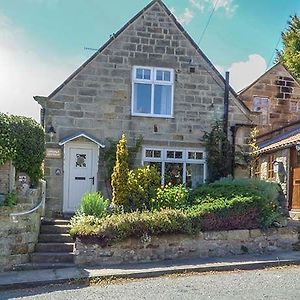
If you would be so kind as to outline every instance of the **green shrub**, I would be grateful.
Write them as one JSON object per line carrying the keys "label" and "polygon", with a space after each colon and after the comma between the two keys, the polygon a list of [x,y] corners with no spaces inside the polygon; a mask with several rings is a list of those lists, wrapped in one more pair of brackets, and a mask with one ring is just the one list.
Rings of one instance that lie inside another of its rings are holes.
{"label": "green shrub", "polygon": [[4,207],[5,206],[12,207],[17,204],[17,193],[15,192],[10,192],[5,195]]}
{"label": "green shrub", "polygon": [[254,199],[253,206],[257,208],[259,213],[261,227],[270,227],[278,218],[280,216],[278,198],[279,192],[279,188],[278,184],[268,182],[255,178],[241,178],[235,179],[229,178],[225,178],[210,184],[201,186],[200,186],[191,191],[189,197],[190,201],[195,204],[199,204],[217,201],[221,199],[230,203],[232,199],[240,197],[248,197]]}
{"label": "green shrub", "polygon": [[101,193],[97,192],[93,193],[87,193],[82,196],[81,201],[80,207],[78,211],[78,213],[86,216],[93,216],[98,218],[102,218],[106,216],[108,212],[109,201],[103,197]]}
{"label": "green shrub", "polygon": [[113,241],[122,240],[131,237],[140,237],[146,234],[151,235],[157,235],[165,233],[192,233],[192,228],[190,223],[184,212],[178,210],[166,209],[159,211],[151,212],[147,211],[141,212],[137,211],[132,213],[114,214],[106,217],[100,222],[94,219],[88,219],[84,216],[78,216],[72,219],[70,233],[73,235],[82,237],[90,235],[98,236],[100,238],[104,241]]}
{"label": "green shrub", "polygon": [[155,210],[163,208],[174,208],[179,209],[184,208],[187,206],[187,202],[189,193],[188,189],[182,185],[179,185],[173,186],[170,184],[158,188],[156,192],[156,197],[151,199],[151,201],[150,206],[152,210]]}
{"label": "green shrub", "polygon": [[129,172],[128,179],[129,198],[130,206],[131,210],[141,210],[150,208],[150,200],[156,196],[156,191],[160,184],[160,174],[154,166],[146,166],[144,167],[138,168]]}

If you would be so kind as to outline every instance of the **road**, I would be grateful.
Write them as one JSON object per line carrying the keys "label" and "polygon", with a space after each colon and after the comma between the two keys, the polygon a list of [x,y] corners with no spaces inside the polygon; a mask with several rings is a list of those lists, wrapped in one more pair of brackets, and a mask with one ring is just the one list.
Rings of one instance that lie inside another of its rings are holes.
{"label": "road", "polygon": [[291,267],[276,268],[264,270],[193,274],[183,275],[175,275],[164,277],[150,279],[128,280],[119,280],[107,282],[102,282],[91,286],[77,285],[60,285],[23,290],[5,291],[0,293],[0,300],[13,299],[45,299],[57,300],[82,299],[86,300],[95,299],[109,299],[114,300],[123,299],[149,299],[153,300],[162,299],[245,299],[273,299],[300,299],[300,266],[289,266]]}

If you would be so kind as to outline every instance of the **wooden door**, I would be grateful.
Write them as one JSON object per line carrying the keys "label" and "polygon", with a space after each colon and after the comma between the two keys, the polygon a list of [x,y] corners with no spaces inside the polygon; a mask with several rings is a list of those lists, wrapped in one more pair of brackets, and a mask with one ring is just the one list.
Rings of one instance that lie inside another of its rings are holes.
{"label": "wooden door", "polygon": [[294,167],[292,171],[293,173],[293,188],[292,199],[291,208],[294,209],[300,209],[300,167]]}

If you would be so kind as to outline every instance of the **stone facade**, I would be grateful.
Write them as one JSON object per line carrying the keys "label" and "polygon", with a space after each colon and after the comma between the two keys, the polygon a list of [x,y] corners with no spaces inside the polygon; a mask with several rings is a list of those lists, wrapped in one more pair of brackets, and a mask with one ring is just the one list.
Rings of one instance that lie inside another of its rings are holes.
{"label": "stone facade", "polygon": [[29,254],[34,251],[35,244],[37,243],[40,225],[40,212],[38,211],[26,216],[16,218],[18,222],[14,222],[10,219],[9,214],[15,212],[25,211],[31,208],[32,206],[28,204],[21,204],[11,209],[2,207],[0,210],[0,237],[1,235],[0,244],[0,272],[3,271],[10,270],[17,265],[29,262]]}
{"label": "stone facade", "polygon": [[[130,146],[138,136],[143,136],[143,146],[178,147],[199,149],[203,144],[202,138],[205,131],[209,131],[213,121],[223,117],[224,80],[200,50],[196,48],[194,43],[167,8],[159,1],[153,1],[146,8],[133,19],[62,85],[47,98],[41,97],[34,98],[44,107],[46,133],[52,125],[56,132],[53,138],[47,137],[47,148],[58,148],[58,142],[67,136],[83,132],[95,137],[105,144],[107,138],[118,140],[123,131],[126,135]],[[169,118],[145,117],[131,115],[132,75],[133,66],[163,67],[173,69],[175,73],[173,116]],[[47,183],[47,195],[48,211],[62,212],[63,181],[63,174],[55,174],[57,169],[63,170],[63,157],[45,159],[45,176]],[[232,90],[230,96],[229,120],[230,126],[237,123],[250,124],[250,112],[237,98]],[[98,190],[105,191],[105,175],[103,163],[100,159],[99,165],[98,184]],[[246,127],[239,129],[237,141],[243,143],[248,130]],[[141,165],[141,151],[136,158],[136,165]]]}
{"label": "stone facade", "polygon": [[97,244],[84,244],[77,237],[75,245],[75,263],[78,265],[97,265],[102,266],[115,264],[156,261],[169,259],[198,257],[219,257],[249,253],[264,253],[280,251],[288,251],[293,249],[293,245],[298,243],[298,230],[288,227],[282,228],[275,228],[264,231],[259,229],[249,230],[238,230],[214,232],[207,232],[201,233],[194,237],[183,235],[166,235],[158,237],[154,236],[146,239],[136,239],[132,238],[125,241],[113,244],[109,246],[103,247]]}
{"label": "stone facade", "polygon": [[300,86],[298,82],[284,66],[280,63],[274,66],[247,88],[238,93],[240,98],[250,110],[254,110],[254,97],[269,98],[269,104],[268,111],[265,116],[261,114],[257,121],[260,135],[298,120],[300,117]]}
{"label": "stone facade", "polygon": [[0,166],[0,194],[6,194],[12,190],[14,186],[15,174],[15,169],[10,161],[9,161],[4,164],[5,165]]}

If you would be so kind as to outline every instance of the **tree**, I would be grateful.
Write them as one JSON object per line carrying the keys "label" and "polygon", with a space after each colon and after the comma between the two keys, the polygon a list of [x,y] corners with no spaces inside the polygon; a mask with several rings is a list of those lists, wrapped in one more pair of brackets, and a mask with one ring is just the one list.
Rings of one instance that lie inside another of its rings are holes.
{"label": "tree", "polygon": [[117,145],[116,158],[116,163],[113,170],[111,183],[112,187],[112,201],[113,205],[118,206],[122,206],[126,209],[129,205],[128,177],[129,172],[128,161],[128,155],[127,142],[125,134],[123,134]]}
{"label": "tree", "polygon": [[278,49],[275,61],[284,63],[285,66],[292,72],[294,76],[300,79],[300,18],[296,15],[292,15],[294,16],[290,16],[290,20],[288,22],[288,27],[286,31],[282,32],[281,36],[282,38],[283,48],[280,52]]}
{"label": "tree", "polygon": [[224,132],[223,127],[223,121],[216,121],[212,126],[211,132],[206,132],[203,137],[207,153],[207,163],[208,175],[207,182],[210,183],[232,174],[232,149],[230,144]]}

